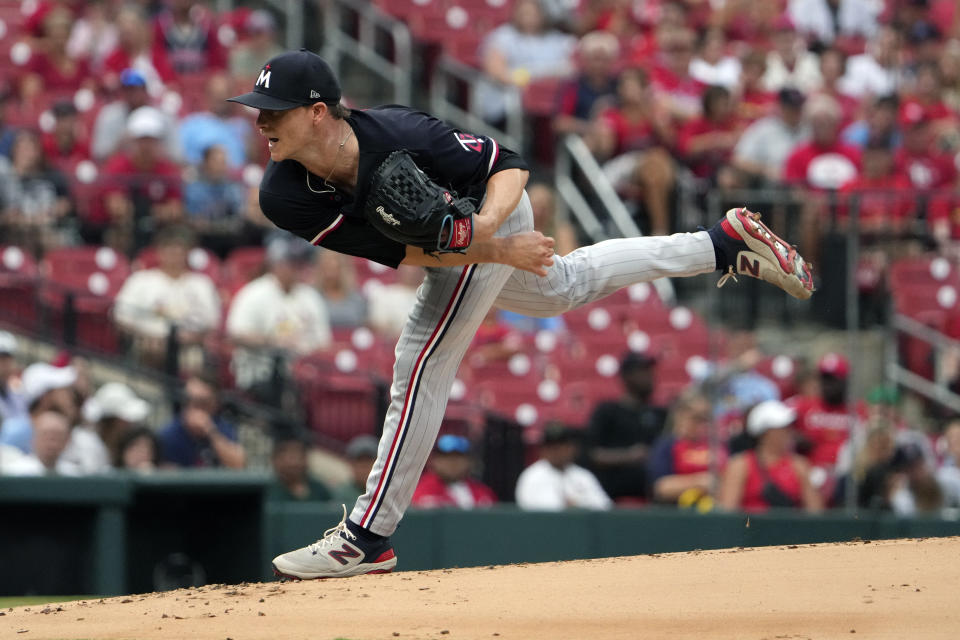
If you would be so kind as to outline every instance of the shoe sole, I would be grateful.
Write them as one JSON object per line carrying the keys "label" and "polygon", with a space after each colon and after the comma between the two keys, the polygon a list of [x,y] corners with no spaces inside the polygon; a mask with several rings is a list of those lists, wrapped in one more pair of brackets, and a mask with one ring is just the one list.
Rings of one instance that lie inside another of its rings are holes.
{"label": "shoe sole", "polygon": [[361,575],[387,574],[392,572],[395,565],[388,568],[384,568],[374,569],[367,571],[337,575],[317,576],[305,577],[283,572],[276,567],[276,565],[272,565],[274,574],[279,578],[297,581],[306,580],[319,580],[335,578],[351,577]]}
{"label": "shoe sole", "polygon": [[[787,242],[776,234],[760,221],[747,216],[748,212],[745,207],[727,211],[726,218],[747,245],[751,253],[772,266],[760,271],[760,275],[756,276],[779,287],[791,295],[799,299],[808,299],[813,293],[812,274],[800,254]],[[783,256],[774,245],[775,242],[781,244],[788,252],[788,256]],[[753,275],[748,271],[736,270],[738,274]],[[803,278],[796,274],[798,270],[803,274]],[[741,217],[746,218],[751,224],[746,223]],[[760,228],[760,231],[754,229],[754,225]],[[762,277],[765,273],[770,277]]]}

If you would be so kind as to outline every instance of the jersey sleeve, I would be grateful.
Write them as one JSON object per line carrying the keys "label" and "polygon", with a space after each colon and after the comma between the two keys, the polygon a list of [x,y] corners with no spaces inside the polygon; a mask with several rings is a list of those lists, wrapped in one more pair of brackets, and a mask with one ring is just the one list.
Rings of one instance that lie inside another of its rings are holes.
{"label": "jersey sleeve", "polygon": [[366,258],[395,269],[405,257],[406,246],[388,238],[378,232],[364,220],[337,214],[315,210],[294,199],[285,197],[260,189],[260,207],[266,217],[277,226],[290,232],[315,245],[353,256]]}

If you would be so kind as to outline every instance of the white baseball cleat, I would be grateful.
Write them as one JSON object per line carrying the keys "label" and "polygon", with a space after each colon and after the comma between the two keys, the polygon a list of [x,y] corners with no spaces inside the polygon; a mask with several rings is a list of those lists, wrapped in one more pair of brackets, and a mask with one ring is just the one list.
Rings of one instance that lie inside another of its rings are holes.
{"label": "white baseball cleat", "polygon": [[794,247],[772,232],[760,219],[760,214],[748,211],[745,207],[728,210],[724,219],[715,225],[710,234],[726,262],[726,271],[716,286],[721,287],[731,278],[735,280],[737,275],[745,275],[763,280],[780,288],[797,299],[808,299],[814,290],[811,268]]}
{"label": "white baseball cleat", "polygon": [[313,579],[357,576],[355,575],[389,573],[395,568],[397,561],[388,537],[370,545],[362,543],[354,533],[349,530],[346,519],[346,510],[344,506],[344,516],[338,525],[326,531],[323,538],[308,546],[278,556],[272,561],[274,573],[280,577],[295,579]]}

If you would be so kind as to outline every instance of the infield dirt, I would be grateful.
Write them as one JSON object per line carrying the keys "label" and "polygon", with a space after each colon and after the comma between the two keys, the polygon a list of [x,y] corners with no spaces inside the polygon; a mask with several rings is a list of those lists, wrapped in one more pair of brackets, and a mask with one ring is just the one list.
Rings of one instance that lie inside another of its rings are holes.
{"label": "infield dirt", "polygon": [[4,610],[0,622],[0,638],[59,640],[74,639],[332,640],[415,639],[443,640],[664,639],[678,638],[756,640],[851,638],[911,640],[960,637],[960,538],[946,538],[738,549],[554,563],[401,573],[327,581],[214,585],[201,588]]}

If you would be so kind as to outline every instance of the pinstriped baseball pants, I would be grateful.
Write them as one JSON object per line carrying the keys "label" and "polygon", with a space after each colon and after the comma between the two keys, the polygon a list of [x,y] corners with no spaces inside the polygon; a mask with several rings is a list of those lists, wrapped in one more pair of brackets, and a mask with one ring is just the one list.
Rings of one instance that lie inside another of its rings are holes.
{"label": "pinstriped baseball pants", "polygon": [[[349,519],[379,535],[392,535],[410,502],[415,488],[438,434],[453,381],[466,350],[491,305],[531,316],[550,317],[604,297],[625,286],[666,276],[690,276],[715,271],[714,247],[706,232],[668,236],[608,240],[556,258],[545,279],[501,264],[482,264],[450,268],[428,268],[414,308],[397,343],[390,399],[376,461],[366,483],[366,492],[358,498]],[[533,218],[526,193],[496,235],[502,236],[533,229]]]}

